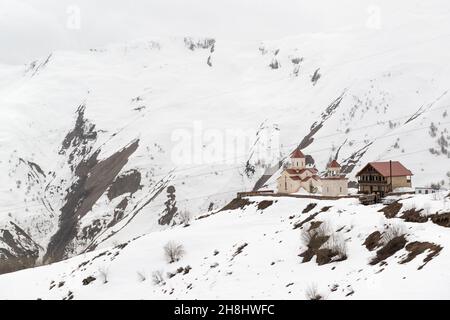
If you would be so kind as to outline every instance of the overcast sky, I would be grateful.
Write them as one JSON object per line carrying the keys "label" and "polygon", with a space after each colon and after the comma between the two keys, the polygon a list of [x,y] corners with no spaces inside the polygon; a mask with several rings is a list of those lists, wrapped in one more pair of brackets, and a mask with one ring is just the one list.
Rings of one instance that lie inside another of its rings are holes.
{"label": "overcast sky", "polygon": [[191,35],[196,36],[210,36],[218,38],[249,39],[261,40],[278,38],[307,32],[329,32],[347,29],[364,29],[371,18],[379,10],[382,17],[383,27],[400,23],[404,19],[419,18],[434,5],[446,3],[445,0],[398,0],[394,1],[380,0],[226,0],[56,0],[0,0],[0,63],[19,64],[26,63],[56,50],[75,49],[75,50],[103,46],[113,42],[121,42],[148,37],[172,35],[179,36]]}

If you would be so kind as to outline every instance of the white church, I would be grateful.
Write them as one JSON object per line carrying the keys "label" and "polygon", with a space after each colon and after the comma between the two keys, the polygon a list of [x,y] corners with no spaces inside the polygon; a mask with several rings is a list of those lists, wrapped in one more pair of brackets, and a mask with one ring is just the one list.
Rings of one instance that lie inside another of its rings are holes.
{"label": "white church", "polygon": [[348,194],[348,180],[345,176],[341,174],[341,167],[335,159],[327,165],[326,172],[323,176],[319,176],[317,169],[311,165],[306,165],[306,158],[302,151],[297,149],[291,154],[289,166],[285,169],[277,180],[278,193],[287,193],[320,194],[324,196],[342,196]]}

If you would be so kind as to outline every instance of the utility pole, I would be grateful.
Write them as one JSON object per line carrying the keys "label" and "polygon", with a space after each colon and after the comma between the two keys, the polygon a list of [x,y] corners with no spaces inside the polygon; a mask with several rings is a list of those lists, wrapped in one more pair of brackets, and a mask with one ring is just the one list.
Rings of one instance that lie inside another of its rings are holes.
{"label": "utility pole", "polygon": [[392,160],[389,161],[390,167],[390,192],[394,191],[392,189]]}

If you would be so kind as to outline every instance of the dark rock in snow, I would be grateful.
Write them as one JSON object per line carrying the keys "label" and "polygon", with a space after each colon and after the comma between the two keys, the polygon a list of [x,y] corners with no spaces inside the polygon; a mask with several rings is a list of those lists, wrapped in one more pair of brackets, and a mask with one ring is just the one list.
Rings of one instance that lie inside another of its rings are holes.
{"label": "dark rock in snow", "polygon": [[137,170],[133,169],[126,172],[122,174],[117,177],[109,188],[107,194],[108,198],[111,200],[117,197],[126,193],[132,194],[141,189],[141,173]]}
{"label": "dark rock in snow", "polygon": [[0,243],[2,246],[0,249],[0,274],[12,272],[26,268],[33,267],[38,259],[40,250],[42,249],[26,232],[13,222],[9,222],[9,224],[0,229]]}
{"label": "dark rock in snow", "polygon": [[97,201],[105,192],[128,161],[128,158],[135,152],[139,145],[139,140],[136,140],[121,150],[112,155],[106,159],[99,161],[98,158],[99,150],[91,155],[87,160],[81,162],[76,168],[75,172],[78,179],[74,183],[70,189],[66,197],[66,202],[61,209],[61,213],[59,221],[59,227],[56,233],[52,237],[49,243],[44,259],[45,262],[52,262],[64,259],[67,255],[66,248],[77,235],[78,227],[78,221],[89,212]]}

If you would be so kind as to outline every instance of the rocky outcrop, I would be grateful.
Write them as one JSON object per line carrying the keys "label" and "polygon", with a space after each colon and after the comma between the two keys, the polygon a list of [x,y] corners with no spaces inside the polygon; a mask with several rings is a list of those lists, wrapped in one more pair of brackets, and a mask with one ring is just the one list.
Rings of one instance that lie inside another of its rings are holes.
{"label": "rocky outcrop", "polygon": [[450,212],[446,212],[446,213],[435,214],[431,216],[431,218],[432,222],[438,225],[445,227],[450,227]]}
{"label": "rocky outcrop", "polygon": [[216,42],[216,40],[212,38],[196,39],[189,37],[185,37],[184,40],[185,45],[188,49],[193,51],[197,49],[210,49],[210,53],[214,51],[214,46]]}
{"label": "rocky outcrop", "polygon": [[394,218],[398,213],[401,209],[403,205],[402,204],[402,203],[396,201],[386,206],[379,210],[377,211],[379,212],[383,212],[386,218]]}
{"label": "rocky outcrop", "polygon": [[44,257],[45,262],[59,261],[67,257],[67,247],[77,235],[78,227],[78,222],[89,212],[100,197],[110,188],[117,176],[126,164],[130,156],[135,152],[140,142],[137,140],[104,160],[97,160],[100,150],[95,152],[86,160],[79,163],[75,170],[77,179],[70,188],[66,197],[64,206],[61,209],[61,215],[59,221],[59,227],[56,233],[52,237],[48,246],[47,251]]}
{"label": "rocky outcrop", "polygon": [[38,259],[40,250],[42,249],[26,232],[13,222],[9,222],[8,224],[0,228],[0,274],[11,272],[26,268],[35,266],[37,259]]}
{"label": "rocky outcrop", "polygon": [[68,154],[68,164],[71,166],[72,170],[76,168],[76,164],[75,160],[83,157],[91,152],[92,148],[92,143],[96,141],[97,137],[97,132],[95,129],[95,125],[89,122],[84,116],[86,106],[83,104],[78,107],[77,112],[77,117],[75,125],[73,129],[68,133],[63,141],[62,146],[59,152],[60,155],[64,155]]}
{"label": "rocky outcrop", "polygon": [[174,186],[169,186],[167,189],[167,199],[165,203],[164,203],[166,207],[158,221],[159,225],[168,225],[172,222],[175,215],[178,211],[178,209],[176,205],[176,196],[175,194],[176,190]]}
{"label": "rocky outcrop", "polygon": [[120,196],[124,194],[128,193],[132,194],[141,189],[141,173],[134,169],[132,169],[118,176],[111,185],[108,190],[107,196],[111,200]]}
{"label": "rocky outcrop", "polygon": [[441,246],[434,243],[426,242],[422,242],[416,241],[410,243],[406,245],[405,249],[408,251],[408,255],[399,263],[403,264],[409,262],[416,258],[419,255],[427,251],[429,252],[423,260],[423,264],[417,268],[418,270],[422,269],[426,264],[439,254],[442,249]]}
{"label": "rocky outcrop", "polygon": [[380,232],[378,231],[374,231],[376,232],[371,233],[365,240],[363,244],[369,251],[372,251],[377,248],[381,246],[382,236]]}
{"label": "rocky outcrop", "polygon": [[399,236],[395,237],[389,241],[380,249],[376,252],[376,256],[370,261],[370,265],[375,265],[380,262],[385,260],[393,255],[400,250],[404,248],[407,242],[407,241],[404,235]]}

